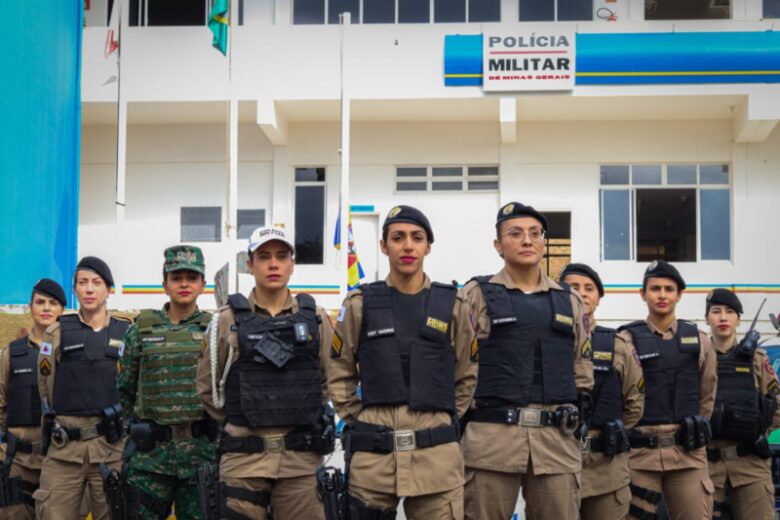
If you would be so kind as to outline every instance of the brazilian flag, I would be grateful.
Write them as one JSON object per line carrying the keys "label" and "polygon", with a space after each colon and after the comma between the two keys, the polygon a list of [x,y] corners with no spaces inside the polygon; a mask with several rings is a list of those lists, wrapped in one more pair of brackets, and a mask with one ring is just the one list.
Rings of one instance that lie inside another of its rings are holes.
{"label": "brazilian flag", "polygon": [[219,50],[223,55],[227,55],[228,35],[228,20],[229,0],[214,0],[214,2],[209,17],[208,26],[213,35],[213,39],[212,43],[213,47]]}

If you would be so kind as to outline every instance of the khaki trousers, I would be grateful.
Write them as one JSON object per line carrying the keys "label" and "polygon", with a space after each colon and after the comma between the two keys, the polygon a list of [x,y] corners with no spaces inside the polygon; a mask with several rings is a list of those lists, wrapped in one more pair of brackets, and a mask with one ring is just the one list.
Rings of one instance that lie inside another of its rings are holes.
{"label": "khaki trousers", "polygon": [[[67,462],[47,457],[42,464],[40,486],[33,496],[36,501],[36,512],[39,520],[72,520],[79,517],[85,495],[88,495],[89,503],[94,520],[109,520],[109,513],[98,464],[86,464]],[[121,465],[121,460],[108,465],[113,469],[118,470]]]}
{"label": "khaki trousers", "polygon": [[722,509],[727,495],[730,502],[731,513],[734,520],[774,520],[775,516],[774,491],[774,486],[771,480],[766,481],[761,480],[737,487],[732,487],[726,481],[724,473],[723,479],[712,479],[715,486],[714,501],[714,511],[713,518],[717,519],[722,517]]}
{"label": "khaki trousers", "polygon": [[[454,489],[442,492],[403,498],[403,509],[408,520],[463,520],[463,487],[458,487]],[[400,499],[397,495],[378,492],[361,488],[349,486],[349,495],[360,500],[369,507],[385,510],[392,509],[397,509]]]}
{"label": "khaki trousers", "polygon": [[631,494],[628,484],[618,490],[604,494],[587,497],[581,499],[580,514],[581,520],[600,520],[604,519],[613,520],[622,520],[627,518],[631,499]]}
{"label": "khaki trousers", "polygon": [[[265,491],[270,493],[271,506],[273,511],[274,520],[324,520],[324,507],[317,494],[316,476],[312,475],[305,475],[299,477],[274,479],[260,478],[225,478],[221,479],[226,485],[254,491]],[[231,509],[250,518],[258,520],[267,520],[267,509],[251,502],[229,497],[226,505]]]}
{"label": "khaki trousers", "polygon": [[526,505],[526,519],[531,520],[551,519],[562,520],[577,520],[580,503],[580,493],[577,475],[573,473],[549,475],[535,475],[531,467],[531,473],[505,473],[466,467],[465,501],[465,519],[470,520],[508,520],[512,517],[521,487]]}
{"label": "khaki trousers", "polygon": [[[634,486],[657,493],[662,493],[665,498],[670,520],[699,520],[711,518],[713,510],[713,497],[714,487],[708,473],[708,469],[705,467],[662,472],[631,469],[631,481]],[[633,493],[630,505],[638,511],[656,512],[659,503],[654,503]],[[631,513],[630,518],[636,516]]]}

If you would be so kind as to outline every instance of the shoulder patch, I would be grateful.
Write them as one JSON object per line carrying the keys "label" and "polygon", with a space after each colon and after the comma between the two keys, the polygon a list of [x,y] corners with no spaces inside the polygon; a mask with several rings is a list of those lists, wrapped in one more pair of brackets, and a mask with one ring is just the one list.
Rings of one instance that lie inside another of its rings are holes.
{"label": "shoulder patch", "polygon": [[765,358],[763,364],[765,372],[766,372],[771,376],[776,378],[776,374],[772,366],[769,362],[769,357]]}
{"label": "shoulder patch", "polygon": [[342,305],[339,312],[337,319],[337,322],[342,322],[344,318],[346,311],[346,306],[344,305]]}
{"label": "shoulder patch", "polygon": [[474,362],[478,361],[478,356],[479,342],[477,337],[475,336],[472,341],[470,348],[470,357],[472,362]]}
{"label": "shoulder patch", "polygon": [[49,342],[42,342],[40,348],[40,354],[48,356],[50,356],[52,353],[53,348],[51,343]]}
{"label": "shoulder patch", "polygon": [[769,383],[767,388],[770,393],[774,395],[780,395],[780,384],[776,378],[773,378]]}
{"label": "shoulder patch", "polygon": [[583,329],[586,333],[590,333],[590,328],[589,315],[585,312],[583,312],[582,317],[582,321]]}
{"label": "shoulder patch", "polygon": [[581,358],[587,360],[591,360],[592,356],[592,350],[591,343],[590,339],[586,339],[582,347],[580,352]]}
{"label": "shoulder patch", "polygon": [[48,377],[51,373],[52,366],[48,358],[44,358],[40,360],[39,365],[39,369],[41,376]]}
{"label": "shoulder patch", "polygon": [[336,358],[340,357],[341,352],[343,344],[341,339],[338,334],[334,332],[331,343],[331,357]]}
{"label": "shoulder patch", "polygon": [[643,376],[642,376],[637,383],[637,387],[640,392],[643,393],[644,393],[645,389],[645,380]]}

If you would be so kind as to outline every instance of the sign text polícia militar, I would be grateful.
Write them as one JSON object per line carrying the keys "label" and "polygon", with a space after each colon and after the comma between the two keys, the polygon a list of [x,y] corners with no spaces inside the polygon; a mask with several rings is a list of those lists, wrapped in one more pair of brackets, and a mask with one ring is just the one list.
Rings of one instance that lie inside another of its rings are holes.
{"label": "sign text pol\u00edcia militar", "polygon": [[487,91],[550,91],[573,90],[575,82],[575,31],[563,31],[559,29],[540,31],[537,25],[536,30],[516,31],[510,35],[503,33],[485,33],[483,39],[484,44],[483,59],[483,88]]}

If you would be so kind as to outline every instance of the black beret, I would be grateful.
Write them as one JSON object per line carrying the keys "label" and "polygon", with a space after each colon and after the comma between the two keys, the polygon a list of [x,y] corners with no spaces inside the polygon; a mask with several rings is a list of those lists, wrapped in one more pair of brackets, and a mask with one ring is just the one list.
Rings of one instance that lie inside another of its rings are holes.
{"label": "black beret", "polygon": [[548,222],[545,216],[530,206],[528,206],[518,202],[510,202],[500,208],[497,215],[496,223],[497,227],[501,222],[515,218],[526,217],[531,217],[537,219],[542,225],[545,232],[548,230]]}
{"label": "black beret", "polygon": [[55,281],[47,278],[42,278],[33,286],[33,293],[37,293],[56,299],[64,308],[67,304],[67,297],[61,285]]}
{"label": "black beret", "polygon": [[559,278],[562,282],[566,276],[570,274],[575,274],[584,276],[590,278],[596,285],[600,297],[604,297],[604,286],[597,272],[587,265],[579,263],[572,263],[567,265],[561,273]]}
{"label": "black beret", "polygon": [[643,288],[646,288],[647,279],[654,277],[665,278],[670,278],[676,282],[679,291],[683,291],[686,287],[686,284],[678,270],[671,264],[663,260],[655,260],[646,268],[643,278]]}
{"label": "black beret", "polygon": [[82,270],[94,272],[102,278],[109,287],[114,287],[114,283],[111,271],[107,264],[99,258],[91,256],[87,256],[80,260],[76,267],[76,271]]}
{"label": "black beret", "polygon": [[711,291],[706,298],[706,310],[705,317],[709,312],[711,307],[715,305],[724,305],[736,311],[739,315],[743,315],[743,308],[741,302],[735,293],[727,289],[722,288],[718,288]]}
{"label": "black beret", "polygon": [[433,232],[429,221],[425,215],[419,210],[410,206],[403,205],[399,205],[390,210],[383,224],[383,230],[386,230],[389,225],[396,223],[408,223],[415,224],[423,228],[426,232],[429,243],[433,243],[434,239]]}

